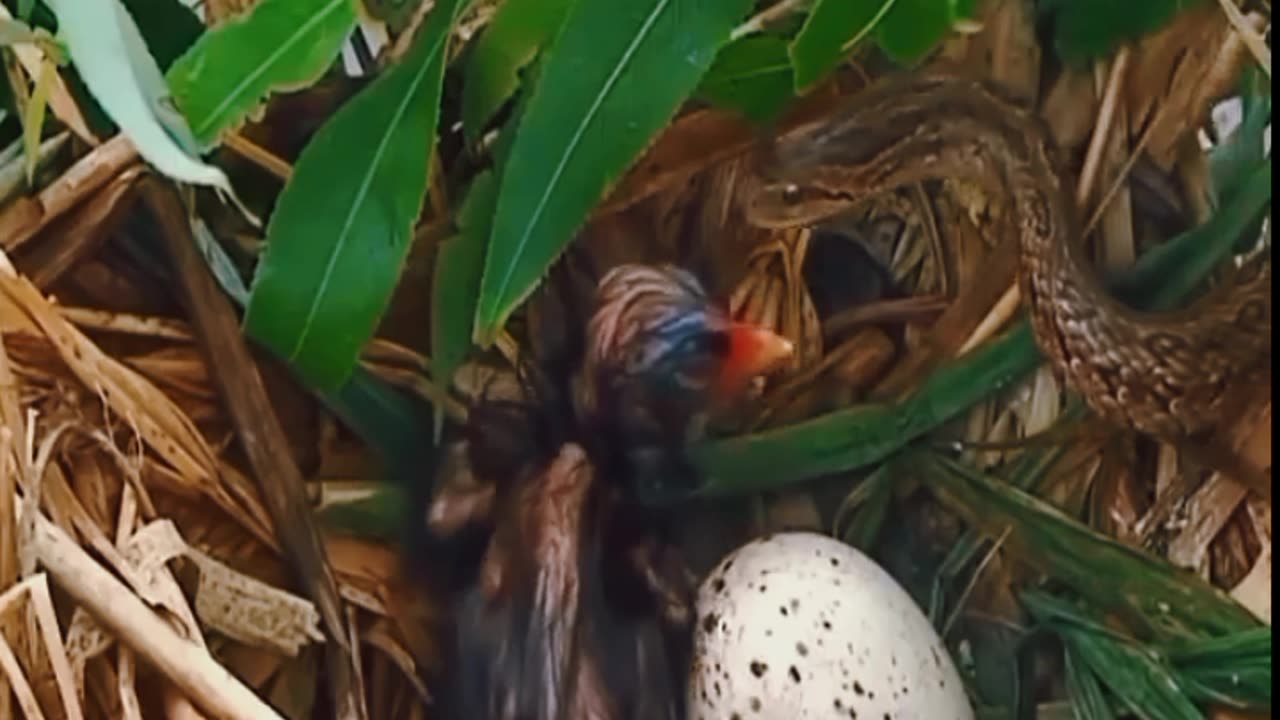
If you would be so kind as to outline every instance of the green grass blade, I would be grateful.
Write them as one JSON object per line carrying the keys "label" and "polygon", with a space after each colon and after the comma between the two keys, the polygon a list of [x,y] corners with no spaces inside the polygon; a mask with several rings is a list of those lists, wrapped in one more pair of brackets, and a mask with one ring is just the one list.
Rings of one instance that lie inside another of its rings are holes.
{"label": "green grass blade", "polygon": [[1258,627],[1256,619],[1228,595],[1195,575],[1106,537],[1040,499],[948,460],[935,457],[921,461],[934,467],[922,475],[940,499],[989,537],[998,537],[1008,530],[1006,544],[1019,558],[1088,599],[1093,604],[1117,614],[1154,638],[1191,638],[1229,634]]}

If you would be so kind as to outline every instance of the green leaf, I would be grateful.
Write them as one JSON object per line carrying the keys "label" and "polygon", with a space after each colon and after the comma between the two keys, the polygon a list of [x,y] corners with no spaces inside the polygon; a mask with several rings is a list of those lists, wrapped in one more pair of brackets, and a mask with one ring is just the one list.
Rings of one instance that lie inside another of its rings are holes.
{"label": "green leaf", "polygon": [[1059,56],[1070,64],[1079,65],[1109,54],[1124,42],[1136,40],[1165,26],[1181,11],[1199,4],[1205,0],[1128,0],[1119,4],[1108,0],[1041,0],[1039,8],[1042,13],[1053,17],[1055,47]]}
{"label": "green leaf", "polygon": [[207,149],[216,143],[221,133],[236,126],[272,92],[301,89],[316,81],[330,67],[355,23],[355,10],[352,0],[262,0],[248,13],[204,34],[170,69],[168,79],[178,106],[186,116],[202,149]]}
{"label": "green leaf", "polygon": [[167,91],[161,72],[143,42],[141,34],[129,13],[117,0],[50,0],[50,7],[58,17],[59,31],[65,42],[73,65],[100,106],[132,141],[141,156],[162,173],[180,181],[211,186],[234,197],[230,184],[221,170],[197,160],[191,151],[188,130],[176,114],[164,112],[163,104]]}
{"label": "green leaf", "polygon": [[721,440],[693,448],[692,457],[708,479],[698,494],[707,497],[760,491],[857,468],[881,461],[916,439],[954,417],[984,397],[1033,370],[1040,359],[1029,325],[1023,320],[1005,336],[936,371],[916,392],[902,402],[865,404],[838,411],[778,429]]}
{"label": "green leaf", "polygon": [[459,213],[460,234],[442,243],[436,260],[432,307],[432,374],[444,387],[451,383],[453,374],[463,361],[471,346],[471,330],[483,267],[485,244],[488,238],[496,196],[496,178],[489,170],[474,179]]}
{"label": "green leaf", "polygon": [[896,0],[892,8],[875,27],[874,31],[879,47],[893,60],[902,65],[910,65],[921,59],[937,44],[950,28],[954,19],[953,12],[954,8],[951,0]]}
{"label": "green leaf", "polygon": [[462,97],[462,122],[468,141],[474,142],[493,116],[516,91],[520,84],[519,74],[561,26],[572,0],[505,0],[478,40],[467,61]]}
{"label": "green leaf", "polygon": [[[949,460],[930,456],[931,471],[923,474],[930,487],[947,505],[991,538],[1009,532],[1006,544],[1021,559],[1098,606],[1119,615],[1141,631],[1155,638],[1192,638],[1233,633],[1258,627],[1254,617],[1225,593],[1193,574],[1098,533],[1040,499]],[[1104,584],[1097,581],[1099,577],[1109,578]]]}
{"label": "green leaf", "polygon": [[1053,627],[1084,664],[1088,665],[1100,680],[1139,717],[1145,720],[1202,720],[1203,716],[1187,696],[1166,659],[1128,639],[1115,634],[1098,624],[1080,616],[1067,604],[1043,593],[1023,594],[1023,599],[1034,616]]}
{"label": "green leaf", "polygon": [[437,457],[437,448],[423,439],[432,436],[432,410],[419,399],[408,395],[374,376],[363,368],[357,368],[346,383],[336,390],[318,393],[328,408],[372,449],[380,460],[390,484],[408,493],[434,480],[430,470]]}
{"label": "green leaf", "polygon": [[1069,645],[1065,649],[1065,677],[1068,695],[1071,700],[1077,720],[1115,720],[1115,715],[1106,699],[1103,688],[1096,674],[1091,670],[1078,650]]}
{"label": "green leaf", "polygon": [[750,35],[723,46],[698,89],[698,96],[714,105],[739,111],[750,120],[761,123],[769,122],[781,112],[793,96],[792,70],[785,39],[774,35]]}
{"label": "green leaf", "polygon": [[1258,86],[1262,74],[1250,64],[1242,73],[1241,94],[1243,109],[1241,123],[1231,135],[1212,149],[1209,154],[1214,200],[1219,202],[1235,193],[1246,178],[1248,172],[1265,153],[1265,133],[1271,119],[1271,98],[1268,85]]}
{"label": "green leaf", "polygon": [[584,222],[586,215],[693,91],[731,31],[750,6],[749,0],[578,0],[546,55],[541,74],[527,105],[502,176],[476,318],[475,337],[487,347],[515,307],[525,299]]}
{"label": "green leaf", "polygon": [[875,29],[897,5],[906,0],[817,0],[804,25],[789,47],[789,55],[795,70],[795,90],[800,93],[811,87],[836,68],[846,55]]}
{"label": "green leaf", "polygon": [[350,100],[320,128],[299,157],[294,173],[279,199],[267,231],[267,245],[256,274],[244,323],[250,334],[294,365],[301,378],[322,388],[336,388],[346,380],[387,305],[403,264],[428,183],[428,161],[434,146],[447,39],[456,16],[467,0],[446,0],[436,5],[409,54]]}
{"label": "green leaf", "polygon": [[1171,663],[1177,668],[1181,683],[1193,699],[1199,702],[1229,706],[1248,711],[1270,711],[1272,703],[1272,628],[1268,626],[1244,631],[1230,635],[1175,644],[1167,650]]}

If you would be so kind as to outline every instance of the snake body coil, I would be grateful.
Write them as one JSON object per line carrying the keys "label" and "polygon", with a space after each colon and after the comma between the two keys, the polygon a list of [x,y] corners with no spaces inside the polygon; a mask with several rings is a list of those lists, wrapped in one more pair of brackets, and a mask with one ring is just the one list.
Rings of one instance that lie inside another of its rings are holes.
{"label": "snake body coil", "polygon": [[1021,294],[1028,301],[1036,342],[1057,372],[1082,394],[1091,409],[1106,419],[1159,436],[1186,436],[1211,428],[1222,419],[1226,390],[1237,383],[1269,378],[1271,345],[1270,258],[1248,264],[1227,284],[1181,310],[1164,313],[1139,313],[1110,296],[1083,258],[1078,215],[1057,171],[1047,131],[1034,115],[999,96],[982,82],[948,75],[919,75],[884,82],[858,94],[848,107],[821,125],[803,127],[780,139],[766,184],[748,203],[748,219],[764,227],[784,227],[817,223],[844,211],[869,196],[924,180],[951,178],[967,180],[1009,199],[1019,238]]}

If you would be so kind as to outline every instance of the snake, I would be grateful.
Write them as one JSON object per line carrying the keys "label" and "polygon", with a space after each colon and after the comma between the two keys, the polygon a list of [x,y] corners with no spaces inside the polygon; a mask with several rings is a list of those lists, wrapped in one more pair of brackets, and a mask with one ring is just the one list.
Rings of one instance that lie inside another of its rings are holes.
{"label": "snake", "polygon": [[1081,395],[1086,405],[1103,419],[1160,438],[1187,438],[1221,427],[1231,414],[1228,391],[1244,383],[1270,381],[1271,273],[1269,256],[1244,263],[1228,279],[1184,306],[1170,311],[1139,311],[1114,298],[1084,256],[1082,225],[1074,199],[1064,187],[1061,157],[1042,118],[988,82],[951,72],[924,72],[888,76],[859,91],[822,121],[798,127],[775,138],[767,161],[759,171],[760,182],[744,203],[747,221],[759,227],[778,229],[817,225],[851,209],[869,197],[924,181],[954,179],[1006,197],[1010,214],[1005,227],[1017,231],[1017,287],[1028,309],[1035,342],[1056,373]]}

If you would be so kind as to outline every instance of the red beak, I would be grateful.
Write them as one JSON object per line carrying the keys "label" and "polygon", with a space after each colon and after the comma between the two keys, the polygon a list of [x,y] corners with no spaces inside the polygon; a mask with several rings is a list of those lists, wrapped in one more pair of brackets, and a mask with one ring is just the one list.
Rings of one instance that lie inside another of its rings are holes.
{"label": "red beak", "polygon": [[730,347],[722,369],[722,391],[731,396],[741,393],[753,379],[773,373],[783,368],[794,354],[794,345],[787,339],[769,330],[753,325],[735,322],[729,327]]}

